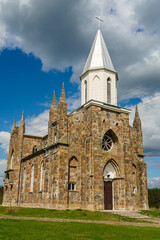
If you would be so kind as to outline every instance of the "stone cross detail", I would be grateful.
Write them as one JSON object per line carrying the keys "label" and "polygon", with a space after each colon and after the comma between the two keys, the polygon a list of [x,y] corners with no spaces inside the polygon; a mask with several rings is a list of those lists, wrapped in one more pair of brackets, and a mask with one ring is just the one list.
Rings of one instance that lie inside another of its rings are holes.
{"label": "stone cross detail", "polygon": [[100,17],[99,15],[99,17],[95,17],[98,21],[98,27],[100,30],[100,25],[102,21],[103,23],[103,21]]}

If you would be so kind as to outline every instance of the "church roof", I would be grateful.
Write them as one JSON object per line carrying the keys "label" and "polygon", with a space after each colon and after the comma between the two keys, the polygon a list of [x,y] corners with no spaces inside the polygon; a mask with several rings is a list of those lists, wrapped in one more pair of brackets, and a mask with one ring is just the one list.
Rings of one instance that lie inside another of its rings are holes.
{"label": "church roof", "polygon": [[91,48],[87,61],[83,70],[83,74],[87,71],[93,69],[105,68],[107,69],[115,72],[114,66],[113,65],[108,51],[104,40],[101,32],[99,28],[98,30]]}

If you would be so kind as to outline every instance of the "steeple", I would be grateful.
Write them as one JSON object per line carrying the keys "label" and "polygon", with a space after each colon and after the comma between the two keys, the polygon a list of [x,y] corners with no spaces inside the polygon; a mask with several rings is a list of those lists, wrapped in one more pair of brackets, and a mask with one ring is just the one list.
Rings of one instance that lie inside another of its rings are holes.
{"label": "steeple", "polygon": [[104,40],[100,29],[98,29],[98,30],[93,43],[86,63],[82,73],[83,75],[86,71],[94,69],[106,68],[107,69],[115,72],[115,70],[107,48]]}
{"label": "steeple", "polygon": [[139,131],[141,131],[141,121],[139,115],[138,108],[137,104],[136,106],[135,115],[133,123],[133,127]]}
{"label": "steeple", "polygon": [[57,108],[56,103],[55,90],[53,93],[53,96],[50,110],[49,115],[49,124],[50,124],[57,120]]}
{"label": "steeple", "polygon": [[94,40],[87,60],[81,76],[80,75],[81,83],[81,103],[82,105],[89,101],[90,100],[94,100],[113,105],[117,105],[117,83],[118,77],[117,73],[114,68],[111,58],[108,51],[104,40],[100,29],[98,29],[97,33]]}

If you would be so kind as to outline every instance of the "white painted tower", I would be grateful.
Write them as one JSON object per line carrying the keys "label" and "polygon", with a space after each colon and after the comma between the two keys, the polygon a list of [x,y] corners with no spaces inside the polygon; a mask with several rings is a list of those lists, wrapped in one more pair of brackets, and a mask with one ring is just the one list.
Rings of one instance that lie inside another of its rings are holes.
{"label": "white painted tower", "polygon": [[94,100],[114,105],[117,105],[117,83],[118,77],[117,73],[114,68],[108,51],[101,32],[99,28],[98,30],[93,43],[86,63],[82,74],[80,77],[81,81],[81,103],[82,105],[89,101],[90,100]]}

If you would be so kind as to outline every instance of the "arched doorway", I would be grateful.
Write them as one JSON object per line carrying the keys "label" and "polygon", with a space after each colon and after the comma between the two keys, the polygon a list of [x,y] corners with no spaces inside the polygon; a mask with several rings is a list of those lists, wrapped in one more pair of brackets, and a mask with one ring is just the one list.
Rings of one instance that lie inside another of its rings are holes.
{"label": "arched doorway", "polygon": [[113,160],[109,161],[106,165],[104,169],[104,209],[107,210],[112,210],[114,205],[113,199],[114,197],[114,185],[113,180],[116,176],[116,171],[112,161]]}

